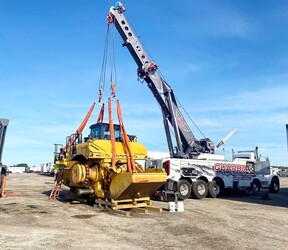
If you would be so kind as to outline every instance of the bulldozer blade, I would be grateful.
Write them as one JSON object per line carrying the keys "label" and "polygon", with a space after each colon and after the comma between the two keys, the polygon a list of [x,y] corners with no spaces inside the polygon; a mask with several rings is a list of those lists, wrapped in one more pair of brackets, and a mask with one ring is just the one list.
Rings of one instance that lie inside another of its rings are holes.
{"label": "bulldozer blade", "polygon": [[166,173],[162,173],[156,172],[155,173],[151,172],[133,173],[128,172],[126,173],[122,173],[118,174],[112,181],[110,187],[110,191],[111,199],[118,200],[134,199],[147,197],[149,198],[153,194],[161,187],[166,183],[167,177]]}

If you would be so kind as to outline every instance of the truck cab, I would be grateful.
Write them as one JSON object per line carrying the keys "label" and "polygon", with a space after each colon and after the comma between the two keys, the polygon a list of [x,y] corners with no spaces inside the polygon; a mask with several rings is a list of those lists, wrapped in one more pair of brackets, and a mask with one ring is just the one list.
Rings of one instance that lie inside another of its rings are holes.
{"label": "truck cab", "polygon": [[280,181],[278,175],[275,174],[272,169],[269,158],[261,156],[258,151],[258,147],[257,147],[253,150],[245,150],[234,152],[233,151],[232,157],[233,161],[235,160],[242,161],[240,160],[245,160],[252,164],[255,171],[256,176],[253,180],[251,185],[254,190],[257,191],[261,189],[259,188],[269,188],[269,192],[275,193],[279,192],[280,186]]}

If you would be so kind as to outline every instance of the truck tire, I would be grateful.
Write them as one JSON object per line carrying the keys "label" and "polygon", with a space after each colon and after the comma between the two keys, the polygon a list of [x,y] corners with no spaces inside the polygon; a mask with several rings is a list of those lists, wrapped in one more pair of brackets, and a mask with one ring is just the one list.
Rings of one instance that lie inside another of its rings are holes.
{"label": "truck tire", "polygon": [[191,184],[186,180],[180,180],[177,185],[177,190],[179,193],[178,197],[180,198],[178,199],[184,200],[189,198],[191,194]]}
{"label": "truck tire", "polygon": [[260,181],[257,179],[256,179],[252,181],[251,186],[252,191],[255,191],[256,192],[260,191],[261,185]]}
{"label": "truck tire", "polygon": [[273,193],[278,193],[280,189],[280,184],[278,179],[274,177],[271,182],[269,189],[270,192]]}
{"label": "truck tire", "polygon": [[223,191],[222,185],[218,182],[214,180],[215,181],[209,182],[208,187],[208,196],[212,198],[216,198],[220,197]]}
{"label": "truck tire", "polygon": [[192,192],[193,198],[200,199],[205,198],[207,196],[208,192],[208,187],[205,181],[201,180],[197,180],[192,186]]}

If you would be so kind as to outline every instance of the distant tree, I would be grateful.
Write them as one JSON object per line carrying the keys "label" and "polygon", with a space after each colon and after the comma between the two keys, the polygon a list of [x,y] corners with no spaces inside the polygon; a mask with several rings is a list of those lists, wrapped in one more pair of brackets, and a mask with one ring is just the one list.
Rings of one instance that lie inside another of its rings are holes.
{"label": "distant tree", "polygon": [[17,164],[16,167],[25,167],[25,168],[29,166],[25,163],[19,163],[21,164]]}
{"label": "distant tree", "polygon": [[286,166],[272,166],[270,167],[282,169],[286,170],[288,167]]}

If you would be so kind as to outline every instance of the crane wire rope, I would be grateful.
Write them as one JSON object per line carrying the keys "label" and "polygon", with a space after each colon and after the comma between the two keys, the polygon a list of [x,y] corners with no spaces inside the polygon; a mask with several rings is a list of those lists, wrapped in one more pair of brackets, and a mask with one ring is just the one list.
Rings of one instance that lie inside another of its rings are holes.
{"label": "crane wire rope", "polygon": [[106,69],[107,63],[107,57],[109,41],[109,26],[108,24],[107,28],[105,41],[103,57],[102,62],[100,77],[99,84],[99,96],[98,103],[101,103],[102,101],[102,95],[105,88]]}
{"label": "crane wire rope", "polygon": [[177,101],[180,105],[179,108],[181,107],[183,111],[184,111],[186,115],[196,128],[199,132],[205,139],[207,138],[200,129],[197,125],[192,119],[186,110],[182,105],[178,98],[176,97],[175,97]]}
{"label": "crane wire rope", "polygon": [[[111,94],[112,98],[116,98],[115,87],[116,89],[117,83],[117,73],[116,68],[115,51],[115,25],[112,26],[112,31],[110,37],[111,42],[110,43],[110,79],[110,84]],[[114,76],[114,80],[113,82],[113,78]]]}
{"label": "crane wire rope", "polygon": [[115,51],[115,25],[113,25],[112,28],[111,42],[111,46],[110,63],[111,71],[110,78],[110,82],[113,82],[113,72],[114,74],[114,81],[116,85],[117,83],[117,73],[116,68]]}

